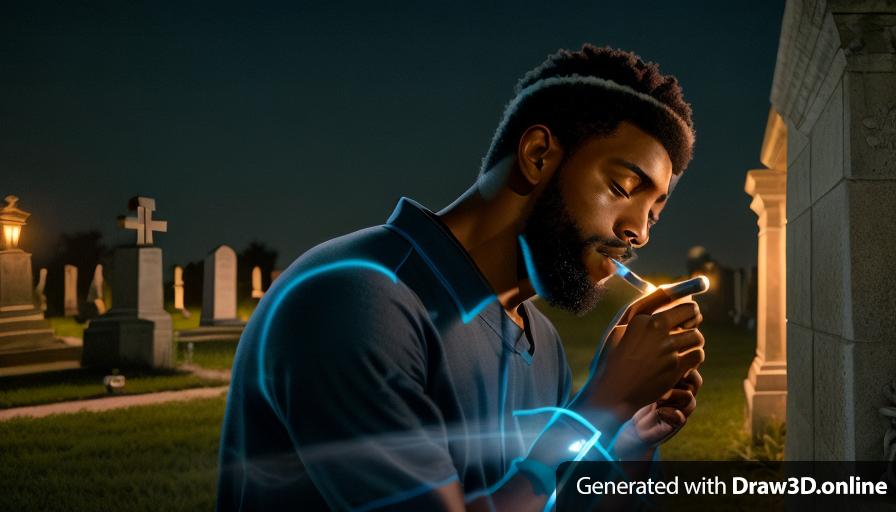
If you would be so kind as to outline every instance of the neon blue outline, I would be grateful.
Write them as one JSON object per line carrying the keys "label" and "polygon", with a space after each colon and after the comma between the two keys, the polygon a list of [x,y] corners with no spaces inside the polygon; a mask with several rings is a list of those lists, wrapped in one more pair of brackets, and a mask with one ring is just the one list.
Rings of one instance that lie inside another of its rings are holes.
{"label": "neon blue outline", "polygon": [[356,512],[364,512],[389,506],[423,494],[432,490],[446,485],[460,479],[456,474],[441,481],[430,483],[425,483],[414,488],[403,491],[395,495],[377,499],[367,503],[361,507],[350,509]]}
{"label": "neon blue outline", "polygon": [[[552,417],[543,431],[542,435],[556,422],[559,417],[563,415],[568,416],[576,421],[593,433],[592,437],[588,439],[576,455],[571,462],[580,462],[584,457],[592,448],[597,450],[608,462],[616,463],[617,462],[607,450],[598,443],[601,433],[594,425],[580,414],[574,411],[565,408],[552,406],[548,406],[534,409],[513,411],[513,416],[521,416],[548,413],[553,413]],[[546,512],[552,509],[556,502],[556,486],[547,501],[543,510]],[[568,476],[564,475],[561,479],[565,480]]]}
{"label": "neon blue outline", "polygon": [[415,248],[417,252],[430,268],[439,281],[443,284],[461,314],[461,319],[464,324],[468,323],[474,318],[489,304],[493,301],[497,300],[497,296],[493,294],[487,297],[471,310],[466,312],[461,300],[454,289],[435,264],[426,253],[413,238],[402,229],[392,224],[386,224],[386,228],[394,231],[404,238]]}
{"label": "neon blue outline", "polygon": [[530,247],[522,234],[519,234],[518,238],[524,262],[529,279],[536,293],[543,298],[547,298],[546,291],[537,273]]}
{"label": "neon blue outline", "polygon": [[467,324],[474,318],[479,315],[481,311],[491,303],[497,299],[497,296],[491,295],[485,299],[477,305],[469,312],[465,312],[462,307],[459,307],[461,314],[462,323]]}
{"label": "neon blue outline", "polygon": [[260,331],[257,361],[259,377],[258,384],[262,394],[277,415],[281,416],[280,410],[275,405],[267,387],[265,372],[264,359],[266,353],[265,349],[274,314],[284,299],[297,286],[310,279],[326,272],[350,268],[362,268],[380,272],[394,282],[398,283],[398,277],[392,270],[380,264],[371,261],[359,259],[346,259],[315,267],[300,274],[291,280],[273,297],[273,301],[267,309]]}

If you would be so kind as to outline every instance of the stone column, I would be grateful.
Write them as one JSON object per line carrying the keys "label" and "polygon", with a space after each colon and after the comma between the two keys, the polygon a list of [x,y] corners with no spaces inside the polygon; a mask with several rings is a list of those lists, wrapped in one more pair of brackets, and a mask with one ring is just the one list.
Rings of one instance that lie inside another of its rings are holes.
{"label": "stone column", "polygon": [[786,172],[775,168],[748,171],[745,188],[746,192],[754,198],[750,206],[758,216],[758,276],[756,354],[744,383],[746,399],[746,427],[753,436],[761,436],[766,425],[784,422],[786,417],[787,376],[786,361],[786,248],[785,238]]}

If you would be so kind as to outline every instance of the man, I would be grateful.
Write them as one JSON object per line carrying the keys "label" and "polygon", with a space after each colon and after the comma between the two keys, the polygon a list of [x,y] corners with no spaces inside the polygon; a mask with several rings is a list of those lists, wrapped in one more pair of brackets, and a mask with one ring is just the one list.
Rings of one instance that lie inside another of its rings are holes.
{"label": "man", "polygon": [[678,431],[696,405],[703,340],[697,328],[702,319],[694,303],[680,304],[661,312],[633,310],[629,324],[614,329],[600,363],[578,395],[570,397],[571,377],[560,340],[550,323],[529,300],[537,294],[553,305],[584,314],[599,301],[603,281],[615,273],[613,260],[624,261],[643,244],[692,154],[691,112],[675,79],[629,53],[586,45],[578,52],[560,51],[524,76],[501,121],[474,186],[437,215],[408,199],[401,199],[387,223],[328,241],[298,258],[263,299],[239,342],[222,435],[218,509],[289,509],[542,510],[551,498],[554,470],[563,461],[582,458],[650,459],[657,445]]}

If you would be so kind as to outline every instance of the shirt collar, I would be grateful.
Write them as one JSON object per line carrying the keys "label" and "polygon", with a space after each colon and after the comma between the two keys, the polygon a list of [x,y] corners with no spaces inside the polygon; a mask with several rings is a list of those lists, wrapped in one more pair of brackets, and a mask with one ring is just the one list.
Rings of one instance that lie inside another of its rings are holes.
{"label": "shirt collar", "polygon": [[496,299],[494,292],[466,251],[436,215],[412,199],[402,197],[398,202],[386,225],[411,243],[444,286],[460,310],[462,319],[466,324],[475,317],[487,306]]}

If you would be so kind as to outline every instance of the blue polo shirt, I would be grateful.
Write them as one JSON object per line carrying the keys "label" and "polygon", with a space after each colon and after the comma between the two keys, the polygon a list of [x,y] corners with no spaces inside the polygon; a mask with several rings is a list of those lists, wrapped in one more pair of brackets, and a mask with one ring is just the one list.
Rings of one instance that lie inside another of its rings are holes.
{"label": "blue polo shirt", "polygon": [[222,431],[217,505],[219,510],[312,509],[366,510],[409,507],[429,490],[459,480],[468,500],[487,491],[507,472],[514,458],[523,457],[549,418],[537,415],[513,415],[514,411],[566,404],[570,392],[571,376],[558,333],[530,301],[520,307],[526,328],[520,329],[506,314],[471,258],[435,214],[407,198],[401,199],[387,223],[328,241],[303,254],[278,279],[262,299],[245,330],[236,353]]}

